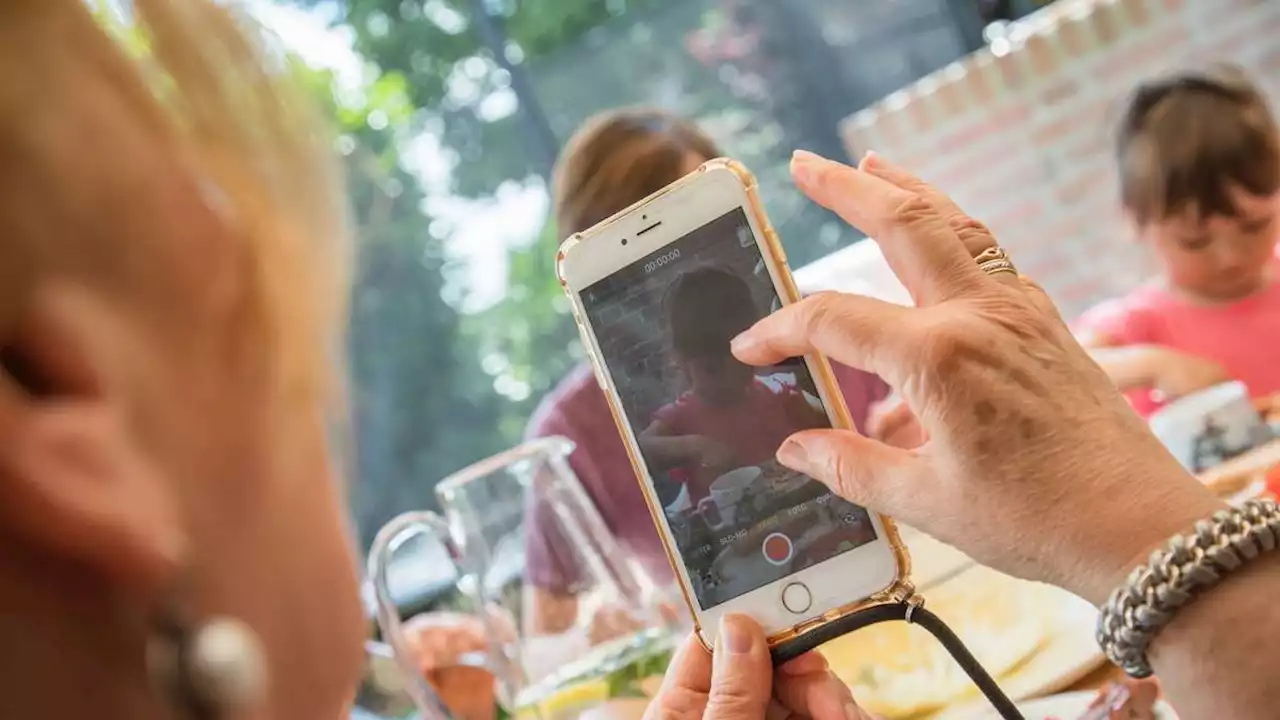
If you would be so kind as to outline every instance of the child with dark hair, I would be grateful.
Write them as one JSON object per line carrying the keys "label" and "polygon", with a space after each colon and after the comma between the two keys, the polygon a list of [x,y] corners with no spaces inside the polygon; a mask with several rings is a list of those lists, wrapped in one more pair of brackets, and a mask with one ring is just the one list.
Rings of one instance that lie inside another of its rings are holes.
{"label": "child with dark hair", "polygon": [[828,420],[819,400],[791,384],[776,390],[758,379],[753,368],[738,361],[729,349],[732,339],[762,317],[747,282],[730,271],[710,266],[682,272],[668,289],[663,302],[673,357],[690,387],[673,402],[659,409],[639,439],[643,454],[653,470],[675,470],[687,483],[690,500],[695,503],[707,494],[710,483],[721,474],[738,467],[759,464],[770,460],[786,438],[798,430],[827,426]]}
{"label": "child with dark hair", "polygon": [[1121,122],[1116,149],[1123,204],[1141,240],[1152,248],[1162,267],[1162,276],[1124,297],[1100,305],[1084,315],[1076,326],[1081,339],[1120,387],[1127,391],[1136,409],[1145,416],[1169,400],[1227,380],[1242,380],[1262,406],[1280,390],[1280,283],[1277,279],[1276,241],[1280,235],[1280,132],[1263,96],[1237,68],[1221,67],[1201,73],[1182,73],[1142,84],[1132,95]]}

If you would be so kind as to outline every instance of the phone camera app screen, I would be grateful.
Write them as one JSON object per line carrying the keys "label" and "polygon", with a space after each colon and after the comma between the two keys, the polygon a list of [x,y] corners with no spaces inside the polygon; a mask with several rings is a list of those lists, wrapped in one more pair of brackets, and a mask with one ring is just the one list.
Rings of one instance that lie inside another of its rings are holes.
{"label": "phone camera app screen", "polygon": [[739,207],[583,290],[582,299],[620,397],[625,417],[639,441],[640,451],[701,607],[709,608],[877,539],[867,511],[834,496],[821,483],[781,466],[773,457],[784,440],[796,431],[831,426],[805,362],[798,357],[769,368],[754,368],[737,361],[730,352],[730,340],[780,305],[744,211]]}

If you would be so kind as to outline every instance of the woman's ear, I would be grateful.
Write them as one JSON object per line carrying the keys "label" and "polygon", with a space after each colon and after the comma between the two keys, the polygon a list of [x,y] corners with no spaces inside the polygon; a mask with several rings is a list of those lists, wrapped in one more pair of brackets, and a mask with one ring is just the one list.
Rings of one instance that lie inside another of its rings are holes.
{"label": "woman's ear", "polygon": [[148,460],[144,446],[129,423],[119,377],[113,377],[112,334],[120,325],[112,321],[110,308],[86,292],[64,284],[41,289],[24,308],[13,334],[0,340],[0,496],[0,534],[32,557],[85,569],[125,592],[147,595],[163,591],[173,581],[185,554],[186,539],[175,490]]}

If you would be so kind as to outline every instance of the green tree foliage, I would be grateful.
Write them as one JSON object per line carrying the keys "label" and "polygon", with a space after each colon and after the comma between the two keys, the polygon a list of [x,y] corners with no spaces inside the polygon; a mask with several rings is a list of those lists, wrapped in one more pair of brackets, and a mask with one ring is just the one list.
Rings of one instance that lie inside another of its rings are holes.
{"label": "green tree foliage", "polygon": [[416,179],[401,166],[399,132],[408,125],[412,110],[403,76],[385,72],[358,92],[337,92],[330,73],[311,71],[307,79],[339,125],[338,145],[345,158],[349,193],[359,243],[349,343],[355,434],[353,508],[364,546],[383,522],[405,509],[434,506],[433,485],[442,476],[503,447],[505,440],[496,430],[502,410],[489,378],[477,366],[475,344],[467,342],[458,312],[442,299],[446,266],[440,241],[431,235],[425,199]]}
{"label": "green tree foliage", "polygon": [[[464,463],[517,441],[534,404],[581,358],[575,330],[553,268],[558,235],[551,224],[531,224],[526,241],[509,248],[505,297],[490,307],[460,315],[440,298],[448,268],[440,243],[432,237],[432,201],[400,165],[396,146],[411,135],[425,133],[439,143],[447,181],[430,189],[471,200],[495,197],[505,183],[546,184],[557,148],[586,116],[605,108],[654,103],[696,120],[727,152],[751,166],[793,263],[803,264],[857,239],[857,235],[796,193],[787,172],[787,157],[795,146],[840,156],[839,120],[894,89],[952,60],[960,53],[949,7],[960,0],[912,0],[888,5],[830,0],[280,0],[338,9],[335,21],[354,30],[355,49],[381,73],[360,102],[334,108],[355,148],[348,161],[377,173],[353,180],[353,194],[370,249],[364,252],[352,341],[359,397],[361,478],[370,486],[356,496],[362,521],[385,518],[391,510],[430,504],[426,488]],[[835,48],[826,37],[856,38]]]}
{"label": "green tree foliage", "polygon": [[[547,60],[591,31],[617,21],[618,16],[670,4],[672,0],[532,0],[497,2],[486,0],[346,0],[336,21],[355,29],[355,49],[384,73],[378,83],[394,82],[403,100],[414,110],[401,129],[432,133],[454,163],[448,190],[455,195],[477,198],[490,197],[507,180],[548,179],[554,154],[574,125],[601,105],[577,105],[546,115],[539,104],[529,72],[534,63]],[[440,337],[442,351],[451,337],[453,350],[467,362],[482,367],[504,393],[486,399],[500,414],[496,420],[478,425],[460,416],[452,423],[460,431],[489,437],[482,447],[517,443],[536,402],[582,357],[576,332],[554,270],[555,249],[560,239],[550,223],[529,228],[529,241],[509,251],[506,296],[494,306],[461,318],[459,334]],[[486,105],[504,94],[514,99],[514,108],[496,114]],[[354,134],[364,121],[359,110],[341,112]],[[379,415],[366,424],[394,432],[397,420]],[[441,458],[435,465],[437,477],[458,464]],[[616,101],[603,100],[603,105],[636,103],[638,96],[619,95]],[[360,435],[363,444],[386,442],[369,431]],[[430,224],[430,202],[417,222],[424,227]],[[442,393],[443,387],[428,383],[424,389]],[[617,67],[621,79],[635,68]],[[373,331],[363,330],[357,315],[356,335]],[[478,444],[459,444],[457,453]],[[432,427],[418,422],[419,432]],[[367,382],[382,382],[368,374]]]}

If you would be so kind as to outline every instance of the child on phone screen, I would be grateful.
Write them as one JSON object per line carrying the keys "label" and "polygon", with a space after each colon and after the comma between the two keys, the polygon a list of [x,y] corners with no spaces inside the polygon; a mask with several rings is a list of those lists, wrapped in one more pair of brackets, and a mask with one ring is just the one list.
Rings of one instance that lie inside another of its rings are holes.
{"label": "child on phone screen", "polygon": [[692,503],[708,495],[710,483],[724,473],[739,467],[761,464],[773,458],[782,441],[798,430],[825,426],[829,422],[819,400],[791,384],[768,385],[758,378],[755,369],[736,360],[730,350],[731,340],[761,317],[748,283],[730,271],[714,267],[704,267],[681,273],[668,288],[663,302],[673,356],[690,389],[656,412],[651,423],[640,436],[640,446],[647,462],[659,470],[671,470],[685,481]]}
{"label": "child on phone screen", "polygon": [[1122,119],[1116,147],[1123,204],[1141,240],[1153,250],[1161,267],[1160,277],[1123,297],[1102,304],[1085,313],[1076,326],[1077,335],[1144,417],[1171,399],[1229,380],[1243,381],[1264,412],[1280,388],[1280,282],[1277,278],[1277,239],[1280,235],[1280,132],[1263,96],[1237,68],[1221,67],[1202,73],[1184,73],[1145,83],[1133,93]]}

